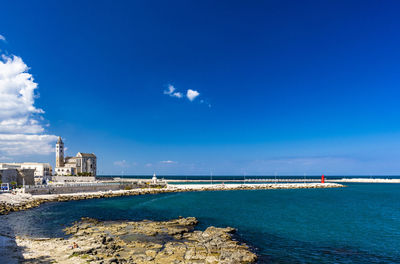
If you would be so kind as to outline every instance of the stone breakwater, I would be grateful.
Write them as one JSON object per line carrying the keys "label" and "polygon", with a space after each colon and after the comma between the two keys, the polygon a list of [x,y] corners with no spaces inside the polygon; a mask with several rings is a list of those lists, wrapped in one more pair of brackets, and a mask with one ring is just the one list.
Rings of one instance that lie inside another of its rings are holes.
{"label": "stone breakwater", "polygon": [[164,263],[250,263],[256,262],[257,256],[249,250],[248,246],[232,239],[232,235],[236,230],[230,227],[224,228],[209,227],[203,231],[193,230],[198,222],[195,217],[190,217],[160,222],[146,220],[138,222],[101,222],[94,219],[85,218],[64,230],[70,237],[66,239],[61,238],[41,239],[23,238],[17,237],[16,241],[19,247],[24,248],[23,256],[26,263],[35,263],[36,259],[47,263],[72,263],[76,264],[83,263]]}
{"label": "stone breakwater", "polygon": [[122,196],[130,196],[162,193],[173,192],[172,190],[164,189],[141,189],[137,190],[126,190],[104,192],[86,193],[80,193],[60,195],[20,195],[4,194],[0,194],[1,197],[6,195],[11,198],[14,198],[14,196],[20,196],[20,199],[4,199],[0,200],[0,215],[9,214],[7,213],[30,209],[38,206],[44,203],[49,202],[62,202],[78,200],[95,199],[104,198],[108,198]]}
{"label": "stone breakwater", "polygon": [[277,189],[302,189],[325,188],[333,188],[344,187],[344,185],[333,183],[327,183],[323,184],[317,183],[285,183],[281,184],[218,184],[214,185],[192,184],[170,185],[165,188],[145,188],[129,190],[123,190],[102,192],[84,193],[78,193],[58,195],[51,194],[49,195],[39,195],[19,194],[15,195],[8,193],[0,194],[0,215],[9,214],[7,213],[30,209],[36,207],[45,202],[62,202],[74,200],[96,199],[101,198],[108,198],[122,196],[130,196],[152,194],[177,192],[200,191],[213,191],[244,190]]}
{"label": "stone breakwater", "polygon": [[400,179],[391,179],[373,178],[342,178],[344,179],[335,180],[335,182],[339,182],[360,183],[400,183]]}

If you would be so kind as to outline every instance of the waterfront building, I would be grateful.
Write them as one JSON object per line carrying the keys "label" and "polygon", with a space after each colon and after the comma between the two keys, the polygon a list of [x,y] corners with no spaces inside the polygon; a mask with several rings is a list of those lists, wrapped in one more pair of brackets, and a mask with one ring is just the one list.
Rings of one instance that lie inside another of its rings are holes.
{"label": "waterfront building", "polygon": [[76,156],[72,157],[64,157],[64,144],[60,136],[56,144],[56,162],[55,175],[60,176],[96,176],[97,164],[97,159],[94,153],[86,153],[78,152]]}
{"label": "waterfront building", "polygon": [[24,163],[0,163],[0,169],[33,169],[34,171],[34,176],[37,177],[50,177],[52,174],[52,168],[50,164],[48,163],[27,162],[22,162]]}

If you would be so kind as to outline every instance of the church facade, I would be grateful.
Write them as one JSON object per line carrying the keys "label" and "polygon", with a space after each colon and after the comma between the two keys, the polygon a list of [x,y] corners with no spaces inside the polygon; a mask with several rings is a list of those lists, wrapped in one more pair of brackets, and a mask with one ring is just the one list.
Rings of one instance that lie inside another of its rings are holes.
{"label": "church facade", "polygon": [[96,156],[92,153],[84,153],[78,152],[76,156],[72,157],[64,157],[64,144],[60,136],[56,144],[56,166],[54,171],[56,176],[96,176],[97,164],[97,160]]}

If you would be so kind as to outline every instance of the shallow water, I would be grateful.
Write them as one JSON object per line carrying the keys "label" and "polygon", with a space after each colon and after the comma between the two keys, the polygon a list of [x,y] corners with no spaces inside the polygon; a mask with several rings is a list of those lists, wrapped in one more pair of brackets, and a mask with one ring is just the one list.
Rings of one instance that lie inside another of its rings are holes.
{"label": "shallow water", "polygon": [[260,257],[260,263],[400,263],[400,184],[348,184],[348,188],[330,189],[261,190],[176,193],[67,202],[61,203],[49,203],[28,211],[13,213],[7,216],[1,216],[16,233],[34,236],[63,236],[62,228],[83,216],[107,220],[141,220],[145,219],[164,220],[184,216],[193,216],[199,219],[201,229],[211,225],[221,227],[230,226],[238,229],[239,238],[251,245]]}

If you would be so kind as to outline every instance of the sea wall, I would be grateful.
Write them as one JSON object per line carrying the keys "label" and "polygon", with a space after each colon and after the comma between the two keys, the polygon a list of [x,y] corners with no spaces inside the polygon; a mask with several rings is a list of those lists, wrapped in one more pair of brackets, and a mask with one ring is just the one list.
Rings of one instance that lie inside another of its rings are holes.
{"label": "sea wall", "polygon": [[35,184],[34,179],[34,169],[3,169],[1,170],[0,171],[0,179],[3,183],[7,183],[16,182],[18,186],[19,185],[23,185],[24,184],[29,185],[33,185]]}
{"label": "sea wall", "polygon": [[127,190],[143,188],[162,188],[167,187],[165,183],[150,184],[134,182],[109,182],[107,183],[77,183],[54,185],[28,186],[26,187],[25,192],[34,195],[59,194],[83,193],[84,192],[100,192],[122,190]]}
{"label": "sea wall", "polygon": [[28,188],[24,191],[33,195],[58,194],[76,193],[89,192],[111,191],[120,190],[126,188],[133,188],[132,185],[126,184],[111,184],[109,185],[82,185],[84,186],[76,185],[56,186],[36,187]]}
{"label": "sea wall", "polygon": [[20,185],[24,185],[22,184],[29,185],[33,185],[35,184],[34,175],[35,169],[18,169],[17,180],[17,184]]}
{"label": "sea wall", "polygon": [[96,178],[92,176],[52,176],[52,181],[57,182],[67,183],[68,182],[95,182],[96,180]]}
{"label": "sea wall", "polygon": [[17,169],[3,169],[5,170],[0,170],[0,179],[2,182],[3,183],[7,183],[16,182],[17,180]]}

